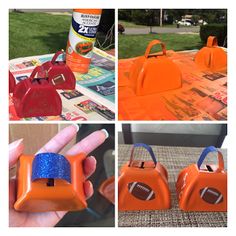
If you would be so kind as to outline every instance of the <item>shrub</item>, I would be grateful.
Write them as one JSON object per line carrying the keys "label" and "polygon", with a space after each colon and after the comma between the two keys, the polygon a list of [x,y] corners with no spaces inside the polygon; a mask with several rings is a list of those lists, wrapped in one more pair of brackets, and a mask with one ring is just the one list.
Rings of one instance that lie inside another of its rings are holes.
{"label": "shrub", "polygon": [[216,36],[218,41],[218,44],[221,46],[223,46],[225,38],[226,38],[227,34],[227,25],[225,24],[210,24],[206,25],[202,25],[200,28],[200,37],[203,43],[204,42],[206,44],[208,36]]}
{"label": "shrub", "polygon": [[123,25],[122,24],[118,24],[118,31],[121,35],[125,30],[125,29]]}
{"label": "shrub", "polygon": [[114,9],[104,9],[102,13],[101,19],[98,30],[99,32],[103,32],[105,34],[108,32],[113,25],[115,21],[115,13]]}

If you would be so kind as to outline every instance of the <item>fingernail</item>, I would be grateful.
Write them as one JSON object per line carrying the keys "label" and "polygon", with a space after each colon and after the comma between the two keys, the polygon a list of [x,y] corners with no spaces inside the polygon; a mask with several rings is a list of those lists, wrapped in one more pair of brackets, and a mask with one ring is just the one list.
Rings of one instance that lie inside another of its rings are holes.
{"label": "fingernail", "polygon": [[80,128],[80,126],[76,124],[72,124],[72,127],[73,125],[76,129],[76,132],[78,132]]}
{"label": "fingernail", "polygon": [[105,135],[105,139],[107,139],[109,136],[109,134],[107,130],[106,129],[102,129],[101,132],[102,130]]}
{"label": "fingernail", "polygon": [[9,150],[11,150],[17,148],[19,146],[21,146],[19,145],[23,142],[23,138],[19,139],[13,142],[9,145]]}

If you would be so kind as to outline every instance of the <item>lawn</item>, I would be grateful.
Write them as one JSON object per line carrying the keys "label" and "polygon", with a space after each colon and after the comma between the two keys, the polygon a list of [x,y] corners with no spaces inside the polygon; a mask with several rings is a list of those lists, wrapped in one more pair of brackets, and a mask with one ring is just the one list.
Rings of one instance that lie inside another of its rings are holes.
{"label": "lawn", "polygon": [[[45,54],[54,53],[59,50],[66,48],[67,40],[71,22],[71,16],[65,15],[54,15],[46,13],[34,12],[21,13],[17,12],[9,12],[9,59],[28,56],[38,55]],[[105,38],[104,34],[99,32],[97,36],[100,42],[103,42]],[[107,42],[104,46],[108,49],[113,47],[108,47]]]}
{"label": "lawn", "polygon": [[20,57],[36,55],[44,54],[53,53],[61,49],[65,49],[67,41],[71,20],[71,16],[63,15],[53,15],[45,13],[19,13],[11,12],[9,15],[9,59]]}
{"label": "lawn", "polygon": [[119,35],[118,45],[119,59],[122,58],[128,58],[143,55],[147,46],[150,41],[154,39],[158,39],[165,43],[168,50],[173,50],[178,51],[187,50],[198,49],[202,47],[203,45],[199,36],[200,35],[194,34],[149,34],[145,35]]}

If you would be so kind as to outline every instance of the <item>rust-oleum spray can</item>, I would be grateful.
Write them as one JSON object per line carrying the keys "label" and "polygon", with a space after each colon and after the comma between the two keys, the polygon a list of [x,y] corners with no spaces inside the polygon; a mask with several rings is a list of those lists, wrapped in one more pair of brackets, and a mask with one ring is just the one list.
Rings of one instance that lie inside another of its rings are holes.
{"label": "rust-oleum spray can", "polygon": [[70,68],[74,72],[87,73],[90,65],[92,54],[92,50],[94,46],[96,38],[96,35],[100,20],[102,11],[102,9],[74,9],[73,11],[71,28],[70,29],[67,45],[66,54],[66,63]]}

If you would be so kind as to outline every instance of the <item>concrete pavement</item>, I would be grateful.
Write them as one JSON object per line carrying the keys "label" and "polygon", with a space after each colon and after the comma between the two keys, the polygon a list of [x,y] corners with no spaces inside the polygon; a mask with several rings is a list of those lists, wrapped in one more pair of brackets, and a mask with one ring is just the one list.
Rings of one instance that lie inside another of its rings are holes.
{"label": "concrete pavement", "polygon": [[[177,28],[173,27],[152,27],[152,32],[155,33],[181,33],[191,33],[196,34],[194,33],[199,33],[200,28],[199,26],[196,26],[192,27],[183,27]],[[150,27],[138,28],[128,28],[128,26],[125,30],[124,34],[131,35],[145,34],[149,34],[150,30]]]}

